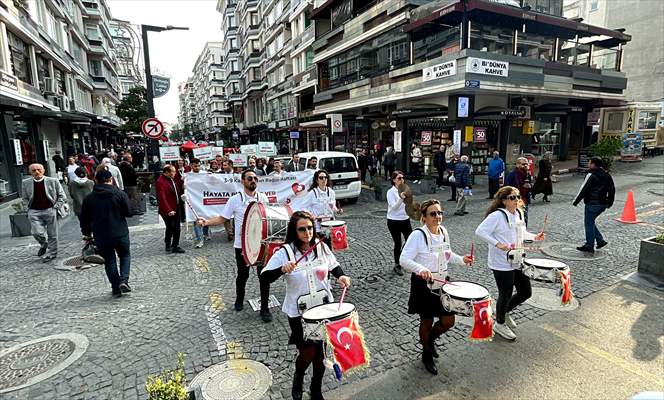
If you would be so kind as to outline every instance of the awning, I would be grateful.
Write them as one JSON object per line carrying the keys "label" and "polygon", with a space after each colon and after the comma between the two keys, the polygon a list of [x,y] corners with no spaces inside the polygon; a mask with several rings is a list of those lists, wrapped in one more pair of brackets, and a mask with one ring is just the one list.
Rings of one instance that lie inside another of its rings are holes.
{"label": "awning", "polygon": [[29,108],[24,111],[20,114],[24,117],[33,117],[50,118],[54,118],[60,120],[75,122],[89,122],[92,120],[85,116],[79,114],[66,112],[62,111],[56,111],[50,110],[43,108]]}
{"label": "awning", "polygon": [[305,122],[301,122],[299,125],[300,130],[301,129],[320,128],[327,128],[328,124],[326,119],[322,119],[324,120],[318,120]]}

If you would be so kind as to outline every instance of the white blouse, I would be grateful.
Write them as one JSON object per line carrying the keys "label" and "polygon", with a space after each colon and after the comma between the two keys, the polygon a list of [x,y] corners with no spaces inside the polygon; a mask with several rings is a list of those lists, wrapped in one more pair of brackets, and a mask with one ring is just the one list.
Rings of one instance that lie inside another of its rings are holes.
{"label": "white blouse", "polygon": [[497,242],[522,248],[524,240],[533,240],[536,235],[529,232],[525,229],[525,224],[516,210],[513,214],[504,209],[508,216],[507,219],[502,211],[497,210],[488,215],[480,225],[476,229],[475,234],[484,241],[488,243],[488,265],[490,269],[505,271],[520,269],[519,263],[510,263],[507,258],[507,252],[496,247]]}
{"label": "white blouse", "polygon": [[440,226],[440,234],[432,234],[427,227],[423,226],[422,228],[427,235],[427,240],[421,231],[415,230],[410,234],[403,249],[399,260],[400,264],[406,271],[418,274],[424,271],[446,275],[448,264],[465,265],[463,261],[463,257],[453,252],[450,247],[449,235],[444,227]]}
{"label": "white blouse", "polygon": [[396,186],[392,186],[392,188],[388,190],[387,195],[387,201],[388,205],[387,214],[387,219],[392,220],[396,220],[401,221],[410,219],[406,213],[405,204],[402,199],[399,195],[398,190]]}
{"label": "white blouse", "polygon": [[312,214],[317,218],[326,218],[324,217],[333,218],[334,216],[334,210],[336,203],[336,198],[334,190],[328,187],[327,190],[321,190],[317,187],[308,192],[308,193],[304,203],[304,209]]}

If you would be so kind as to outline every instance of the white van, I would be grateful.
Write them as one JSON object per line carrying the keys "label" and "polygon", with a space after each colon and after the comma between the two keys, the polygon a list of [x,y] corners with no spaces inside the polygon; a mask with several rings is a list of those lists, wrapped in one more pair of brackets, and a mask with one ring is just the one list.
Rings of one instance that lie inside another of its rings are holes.
{"label": "white van", "polygon": [[337,199],[342,200],[342,199],[351,204],[356,203],[360,195],[361,189],[360,175],[356,157],[351,153],[332,151],[321,151],[319,152],[311,152],[299,153],[300,158],[299,163],[301,169],[305,169],[308,162],[312,157],[316,157],[318,161],[317,165],[318,169],[324,169],[329,173],[331,180],[330,184],[334,191]]}

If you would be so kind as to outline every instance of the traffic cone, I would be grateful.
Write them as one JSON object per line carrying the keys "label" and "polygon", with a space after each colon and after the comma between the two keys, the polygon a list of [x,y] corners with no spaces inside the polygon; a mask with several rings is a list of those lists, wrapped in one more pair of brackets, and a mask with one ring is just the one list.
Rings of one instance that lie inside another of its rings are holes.
{"label": "traffic cone", "polygon": [[621,217],[616,221],[629,224],[634,224],[642,222],[637,219],[635,205],[634,196],[633,198],[633,193],[630,189],[627,194],[627,198]]}

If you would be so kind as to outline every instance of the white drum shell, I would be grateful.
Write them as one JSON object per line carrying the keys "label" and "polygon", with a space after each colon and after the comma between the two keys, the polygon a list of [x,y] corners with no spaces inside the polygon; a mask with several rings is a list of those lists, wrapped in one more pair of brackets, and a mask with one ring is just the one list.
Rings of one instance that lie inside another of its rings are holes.
{"label": "white drum shell", "polygon": [[[344,302],[342,305],[341,310],[337,311],[339,304],[338,302],[334,302],[313,307],[303,313],[302,318],[304,340],[319,341],[324,341],[326,336],[325,329],[325,323],[332,321],[337,321],[346,318],[355,312],[355,307],[353,304]],[[311,316],[315,313],[310,312],[315,309],[323,309],[324,312],[317,316]]]}
{"label": "white drum shell", "polygon": [[544,263],[540,263],[539,259],[530,259],[526,258],[521,265],[522,273],[530,279],[532,280],[549,283],[556,283],[560,282],[560,271],[569,271],[569,266],[561,262],[553,260],[541,259],[549,262],[548,265],[544,265]]}
{"label": "white drum shell", "polygon": [[458,295],[453,296],[445,291],[445,286],[450,285],[458,285],[464,283],[461,281],[455,281],[443,286],[440,291],[440,295],[441,303],[444,309],[449,312],[453,312],[460,315],[471,317],[473,314],[473,301],[481,301],[490,298],[488,291],[482,285],[476,284],[474,285],[481,286],[486,291],[486,295],[479,297],[468,297],[464,298]]}

